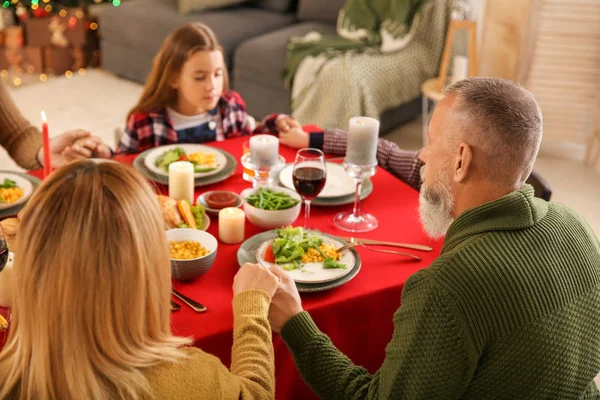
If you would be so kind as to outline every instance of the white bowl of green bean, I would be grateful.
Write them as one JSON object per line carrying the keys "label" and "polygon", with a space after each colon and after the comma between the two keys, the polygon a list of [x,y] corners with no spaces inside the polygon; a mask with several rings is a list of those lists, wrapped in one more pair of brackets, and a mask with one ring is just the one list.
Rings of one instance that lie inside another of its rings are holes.
{"label": "white bowl of green bean", "polygon": [[300,213],[301,207],[301,196],[296,192],[283,187],[267,188],[262,188],[245,190],[242,194],[244,201],[244,210],[249,221],[254,225],[263,229],[274,229],[290,225],[295,222]]}

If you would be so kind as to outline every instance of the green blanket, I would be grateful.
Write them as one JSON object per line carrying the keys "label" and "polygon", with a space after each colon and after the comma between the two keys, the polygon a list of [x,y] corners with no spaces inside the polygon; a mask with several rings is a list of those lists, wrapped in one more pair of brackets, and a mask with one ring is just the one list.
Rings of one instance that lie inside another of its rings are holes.
{"label": "green blanket", "polygon": [[287,85],[291,87],[294,75],[302,60],[308,56],[315,56],[323,54],[330,58],[347,51],[372,51],[391,52],[403,48],[410,40],[414,31],[415,20],[429,0],[347,0],[339,15],[337,23],[337,35],[322,35],[312,32],[303,37],[297,37],[291,38],[288,44],[286,66],[283,72],[283,76]]}

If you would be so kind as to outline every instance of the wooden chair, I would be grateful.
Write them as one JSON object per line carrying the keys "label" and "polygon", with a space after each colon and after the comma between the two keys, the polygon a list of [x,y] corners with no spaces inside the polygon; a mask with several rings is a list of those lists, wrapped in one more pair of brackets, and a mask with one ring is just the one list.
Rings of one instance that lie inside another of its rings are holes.
{"label": "wooden chair", "polygon": [[449,24],[447,33],[438,77],[427,80],[421,85],[422,97],[422,113],[423,145],[425,146],[427,142],[427,131],[430,117],[429,106],[429,100],[436,104],[443,96],[443,91],[447,82],[449,66],[457,30],[466,30],[468,33],[468,57],[469,61],[468,76],[470,77],[478,75],[477,49],[476,34],[476,25],[475,21],[469,20],[458,20],[452,19]]}

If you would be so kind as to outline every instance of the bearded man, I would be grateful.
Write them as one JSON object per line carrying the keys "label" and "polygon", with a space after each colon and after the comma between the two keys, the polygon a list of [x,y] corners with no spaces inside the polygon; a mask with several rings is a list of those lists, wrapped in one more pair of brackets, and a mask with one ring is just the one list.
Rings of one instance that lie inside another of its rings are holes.
{"label": "bearded man", "polygon": [[[569,208],[533,197],[533,188],[525,183],[531,172],[542,137],[542,114],[532,94],[510,81],[488,78],[470,78],[450,86],[436,108],[429,127],[427,146],[418,154],[403,151],[389,142],[381,141],[378,150],[378,163],[417,188],[422,180],[419,211],[424,228],[433,237],[446,237],[440,257],[428,267],[411,276],[403,288],[401,306],[394,315],[394,335],[387,347],[384,363],[374,375],[355,365],[335,347],[303,309],[294,282],[286,272],[274,268],[282,283],[272,301],[270,319],[274,331],[280,332],[306,382],[322,399],[599,399],[600,393],[592,380],[600,368],[600,243],[587,223]],[[329,147],[335,134],[325,133],[323,147]],[[338,133],[337,142],[343,143],[343,133]]]}

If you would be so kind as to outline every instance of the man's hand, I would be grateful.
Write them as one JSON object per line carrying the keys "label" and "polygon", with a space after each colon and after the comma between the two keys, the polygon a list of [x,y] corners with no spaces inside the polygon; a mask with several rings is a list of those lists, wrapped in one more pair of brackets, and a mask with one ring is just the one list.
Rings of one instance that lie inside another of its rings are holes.
{"label": "man's hand", "polygon": [[272,267],[271,272],[278,277],[281,281],[273,297],[269,312],[269,321],[274,332],[281,332],[282,327],[295,315],[303,311],[300,296],[294,281],[291,277],[289,273],[278,267]]}
{"label": "man's hand", "polygon": [[292,148],[300,149],[309,147],[310,138],[307,132],[303,131],[301,127],[295,127],[290,129],[285,132],[281,131],[279,134],[280,143]]}
{"label": "man's hand", "polygon": [[259,264],[245,263],[240,269],[234,277],[233,288],[234,296],[242,292],[249,290],[258,290],[266,292],[272,298],[279,284],[279,278],[268,269]]}
{"label": "man's hand", "polygon": [[288,116],[278,119],[277,126],[279,133],[287,132],[291,129],[296,128],[301,128],[301,126],[299,122],[293,118]]}
{"label": "man's hand", "polygon": [[[89,132],[82,130],[68,131],[50,140],[50,147],[52,159],[52,167],[57,168],[77,159],[93,157],[110,158],[111,154],[110,150],[99,138],[92,136]],[[38,153],[38,160],[43,163],[43,146]]]}

